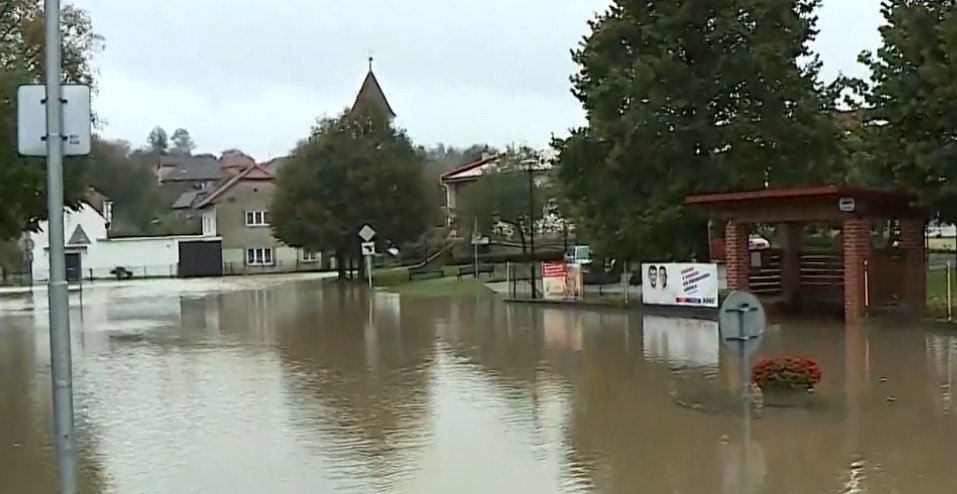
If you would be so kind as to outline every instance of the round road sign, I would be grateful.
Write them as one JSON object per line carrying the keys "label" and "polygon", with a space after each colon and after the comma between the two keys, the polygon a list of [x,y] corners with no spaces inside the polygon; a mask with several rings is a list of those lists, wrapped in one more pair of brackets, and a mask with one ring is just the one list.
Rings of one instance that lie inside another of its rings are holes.
{"label": "round road sign", "polygon": [[733,352],[752,354],[759,348],[767,324],[765,309],[759,300],[751,293],[740,291],[734,291],[727,296],[719,308],[719,331],[722,343]]}

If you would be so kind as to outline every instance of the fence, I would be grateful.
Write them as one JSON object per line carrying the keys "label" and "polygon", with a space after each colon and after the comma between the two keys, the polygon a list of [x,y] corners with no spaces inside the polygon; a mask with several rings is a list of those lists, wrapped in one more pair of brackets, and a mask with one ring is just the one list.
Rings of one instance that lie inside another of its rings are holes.
{"label": "fence", "polygon": [[224,275],[231,275],[277,274],[286,273],[296,273],[317,272],[326,271],[322,263],[316,262],[305,262],[298,260],[294,262],[282,262],[278,261],[268,265],[248,265],[242,262],[228,263],[224,263]]}
{"label": "fence", "polygon": [[[640,300],[640,277],[629,271],[626,263],[622,263],[607,270],[598,266],[589,266],[582,275],[582,290],[579,296],[580,300],[587,301],[619,302],[626,303]],[[528,263],[507,263],[503,280],[498,270],[493,276],[495,281],[504,281],[507,283],[507,297],[516,299],[532,297],[532,265]],[[540,298],[543,294],[542,263],[536,263],[534,285],[536,291],[535,295]]]}

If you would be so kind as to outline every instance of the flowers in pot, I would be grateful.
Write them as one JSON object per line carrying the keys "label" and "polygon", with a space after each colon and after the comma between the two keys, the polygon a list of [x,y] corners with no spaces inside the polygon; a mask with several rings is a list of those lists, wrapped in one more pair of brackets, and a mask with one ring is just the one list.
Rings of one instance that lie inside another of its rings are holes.
{"label": "flowers in pot", "polygon": [[780,357],[776,358],[768,358],[759,360],[751,369],[751,380],[764,391],[770,388],[801,390],[808,391],[821,381],[821,371],[817,362],[811,359],[799,357]]}

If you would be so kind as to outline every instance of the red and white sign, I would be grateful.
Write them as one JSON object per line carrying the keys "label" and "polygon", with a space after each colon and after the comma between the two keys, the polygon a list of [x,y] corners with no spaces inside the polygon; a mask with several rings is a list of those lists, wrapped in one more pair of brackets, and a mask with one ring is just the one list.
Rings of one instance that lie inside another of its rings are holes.
{"label": "red and white sign", "polygon": [[718,272],[716,264],[691,263],[643,263],[642,268],[642,299],[644,304],[698,307],[718,307]]}

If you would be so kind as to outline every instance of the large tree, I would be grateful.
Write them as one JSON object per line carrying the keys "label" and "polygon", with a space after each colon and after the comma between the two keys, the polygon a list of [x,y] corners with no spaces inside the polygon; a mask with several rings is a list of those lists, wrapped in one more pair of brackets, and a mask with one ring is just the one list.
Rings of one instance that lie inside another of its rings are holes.
{"label": "large tree", "polygon": [[500,156],[494,167],[482,175],[479,180],[465,188],[459,209],[458,226],[461,231],[471,234],[476,225],[483,235],[487,235],[500,225],[507,225],[513,234],[519,240],[525,252],[533,219],[537,222],[542,219],[544,206],[551,197],[543,176],[541,158],[537,152],[527,147],[510,148]]}
{"label": "large tree", "polygon": [[627,258],[685,258],[706,253],[705,218],[681,206],[686,195],[697,192],[793,185],[829,180],[836,166],[838,130],[833,117],[833,94],[818,81],[819,60],[808,49],[814,37],[818,0],[662,0],[647,3],[619,0],[590,23],[591,31],[572,56],[581,69],[572,77],[573,93],[586,110],[588,127],[573,130],[567,138],[556,140],[561,187],[570,210],[582,233],[605,255]]}
{"label": "large tree", "polygon": [[183,128],[177,128],[173,133],[170,139],[172,146],[171,153],[179,155],[191,155],[195,149],[196,145],[189,132]]}
{"label": "large tree", "polygon": [[114,202],[112,233],[119,235],[168,234],[179,233],[195,233],[197,225],[193,223],[176,221],[170,206],[175,198],[171,192],[161,188],[152,172],[152,168],[155,164],[155,155],[145,150],[132,150],[129,143],[122,141],[108,141],[95,137],[86,169],[86,182]]}
{"label": "large tree", "polygon": [[334,251],[339,261],[359,255],[358,230],[368,222],[377,232],[377,240],[382,247],[387,243],[398,244],[412,240],[422,233],[426,225],[426,205],[423,201],[423,186],[424,154],[414,147],[404,131],[394,128],[385,116],[373,109],[344,113],[337,118],[320,120],[310,135],[297,146],[286,165],[279,172],[272,210],[272,223],[276,236],[291,246],[322,251]]}
{"label": "large tree", "polygon": [[957,0],[885,0],[881,9],[885,23],[880,29],[883,43],[876,53],[864,53],[860,59],[871,68],[870,84],[866,95],[873,148],[872,158],[882,177],[917,192],[923,201],[946,222],[957,222],[957,61],[953,58],[957,50]]}
{"label": "large tree", "polygon": [[[17,86],[24,84],[43,83],[44,38],[43,2],[36,0],[0,0],[0,233],[0,239],[15,237],[25,229],[33,229],[46,214],[46,173],[43,159],[19,157],[14,146],[16,127],[15,104]],[[89,18],[85,12],[67,4],[62,10],[63,66],[62,78],[65,82],[87,84],[93,84],[92,56],[101,48],[102,39],[93,32]],[[84,160],[68,159],[65,168],[65,189],[67,204],[75,204],[84,189],[82,166]]]}

